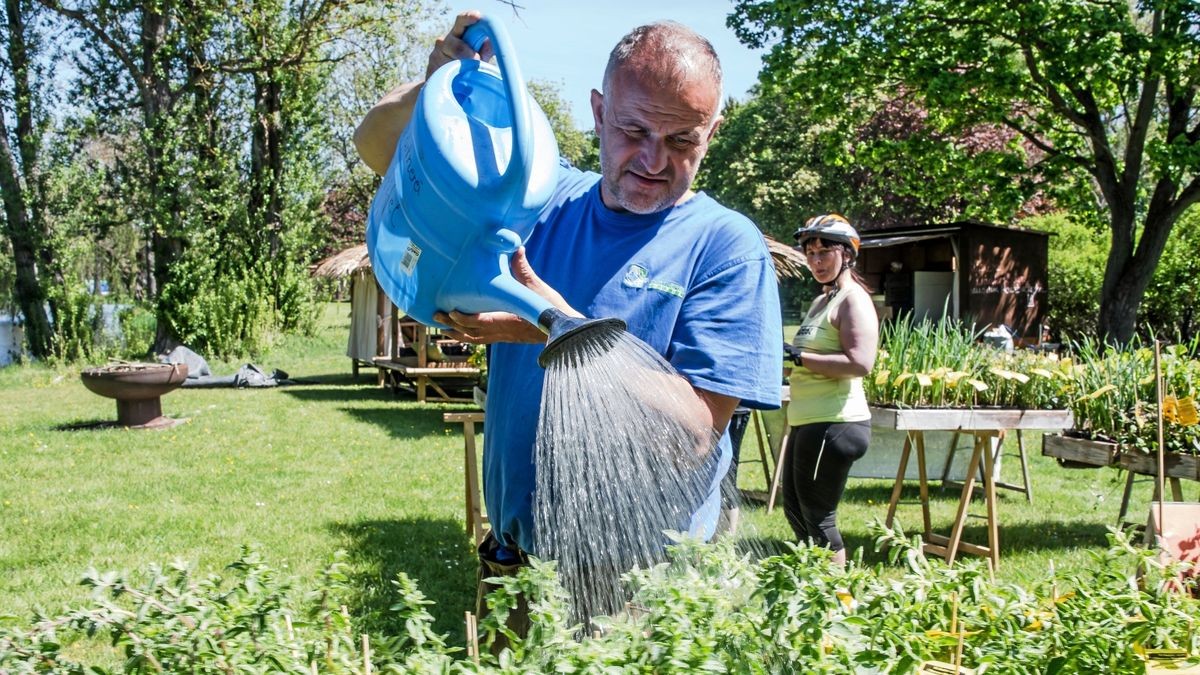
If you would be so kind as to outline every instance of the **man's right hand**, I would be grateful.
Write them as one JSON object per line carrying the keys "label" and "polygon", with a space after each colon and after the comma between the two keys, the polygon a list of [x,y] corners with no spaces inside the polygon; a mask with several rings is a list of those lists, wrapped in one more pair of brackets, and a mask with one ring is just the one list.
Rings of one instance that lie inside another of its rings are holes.
{"label": "man's right hand", "polygon": [[[412,82],[401,85],[384,96],[368,111],[356,129],[353,140],[360,157],[376,173],[382,176],[387,172],[400,137],[411,118],[423,82]],[[462,38],[467,27],[479,21],[482,15],[477,9],[460,14],[448,34],[436,41],[428,60],[426,79],[441,66],[455,59],[474,58],[490,59],[494,52],[490,40],[486,41],[478,55]]]}
{"label": "man's right hand", "polygon": [[475,314],[466,314],[456,311],[435,313],[434,320],[450,328],[444,334],[456,340],[473,344],[512,343],[522,343],[541,344],[546,342],[547,336],[539,328],[514,314],[500,311]]}
{"label": "man's right hand", "polygon": [[490,39],[485,42],[479,54],[462,38],[468,26],[477,23],[482,17],[482,13],[478,10],[469,10],[458,15],[453,26],[446,36],[436,40],[434,48],[429,57],[426,73],[427,81],[438,68],[453,60],[464,59],[476,59],[489,60],[495,55]]}

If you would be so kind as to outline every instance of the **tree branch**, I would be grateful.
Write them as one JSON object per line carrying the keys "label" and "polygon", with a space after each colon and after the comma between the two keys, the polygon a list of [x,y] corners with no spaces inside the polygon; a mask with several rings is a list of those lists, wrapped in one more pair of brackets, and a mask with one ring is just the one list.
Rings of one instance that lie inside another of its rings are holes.
{"label": "tree branch", "polygon": [[1083,113],[1075,109],[1061,94],[1055,85],[1046,78],[1039,67],[1037,58],[1033,51],[1032,45],[1022,45],[1021,50],[1026,66],[1034,83],[1041,88],[1056,109],[1072,122],[1078,126],[1086,128],[1087,122]]}
{"label": "tree branch", "polygon": [[1195,177],[1191,181],[1180,193],[1169,212],[1169,216],[1176,219],[1180,217],[1190,207],[1200,201],[1200,177]]}
{"label": "tree branch", "polygon": [[1088,161],[1084,158],[1074,154],[1065,152],[1048,143],[1042,138],[1025,127],[1014,118],[1005,116],[1000,119],[1004,125],[1019,134],[1035,147],[1053,158],[1064,160],[1082,167],[1088,167]]}
{"label": "tree branch", "polygon": [[[1142,79],[1142,89],[1135,116],[1129,131],[1121,181],[1122,190],[1130,190],[1134,188],[1141,174],[1142,165],[1145,155],[1145,141],[1154,115],[1160,78],[1153,74],[1152,59],[1147,59]],[[1162,28],[1162,10],[1157,10],[1153,13],[1151,35],[1152,40],[1160,36]]]}
{"label": "tree branch", "polygon": [[43,6],[61,15],[74,21],[93,35],[102,43],[111,50],[113,54],[125,67],[143,99],[146,100],[151,96],[141,71],[138,67],[131,54],[106,31],[83,12],[66,8],[57,0],[36,0]]}

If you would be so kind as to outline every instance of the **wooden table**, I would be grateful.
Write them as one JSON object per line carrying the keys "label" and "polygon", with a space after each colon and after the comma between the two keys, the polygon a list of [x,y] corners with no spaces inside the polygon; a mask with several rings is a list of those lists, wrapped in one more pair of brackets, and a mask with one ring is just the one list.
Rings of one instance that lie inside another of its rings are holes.
{"label": "wooden table", "polygon": [[443,418],[446,423],[459,423],[463,424],[464,447],[465,496],[466,512],[465,524],[468,534],[473,536],[477,546],[481,543],[487,532],[486,527],[489,523],[483,508],[478,470],[475,438],[476,434],[475,425],[484,423],[484,411],[452,412],[444,413]]}
{"label": "wooden table", "polygon": [[[922,509],[924,550],[942,557],[951,564],[960,552],[987,557],[993,570],[998,569],[1000,557],[996,487],[992,441],[1006,430],[1070,428],[1073,418],[1068,410],[973,409],[905,409],[872,407],[872,427],[907,431],[907,433],[887,513],[886,526],[891,527],[895,516],[911,451],[915,446],[918,464],[920,499]],[[956,514],[949,536],[932,533],[925,452],[924,435],[925,431],[950,431],[971,436],[974,442]],[[987,513],[987,545],[968,543],[961,539],[981,464],[983,489]]]}

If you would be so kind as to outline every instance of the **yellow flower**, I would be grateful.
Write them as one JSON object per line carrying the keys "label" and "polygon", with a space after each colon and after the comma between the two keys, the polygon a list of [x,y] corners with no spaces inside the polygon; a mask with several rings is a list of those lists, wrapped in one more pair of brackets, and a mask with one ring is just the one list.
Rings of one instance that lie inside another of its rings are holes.
{"label": "yellow flower", "polygon": [[1200,415],[1198,412],[1196,402],[1190,395],[1188,397],[1178,400],[1178,423],[1185,426],[1192,426],[1200,423]]}
{"label": "yellow flower", "polygon": [[852,594],[845,590],[838,590],[835,595],[841,603],[847,610],[852,611],[857,607],[857,603]]}
{"label": "yellow flower", "polygon": [[1176,398],[1173,396],[1165,396],[1162,402],[1162,416],[1165,421],[1175,423],[1178,421],[1178,407]]}

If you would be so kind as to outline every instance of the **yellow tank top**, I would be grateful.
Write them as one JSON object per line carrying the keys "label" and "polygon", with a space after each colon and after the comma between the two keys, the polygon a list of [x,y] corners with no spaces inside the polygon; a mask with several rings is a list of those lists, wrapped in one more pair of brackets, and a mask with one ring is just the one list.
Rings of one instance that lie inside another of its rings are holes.
{"label": "yellow tank top", "polygon": [[[788,407],[788,423],[793,426],[819,422],[852,422],[869,420],[871,417],[860,377],[848,378],[834,378],[816,373],[802,366],[793,366],[789,380],[790,400]],[[848,296],[849,290],[843,287],[823,307],[806,315],[793,341],[794,345],[804,351],[819,354],[841,353],[843,349],[838,329],[831,322],[830,315]]]}

